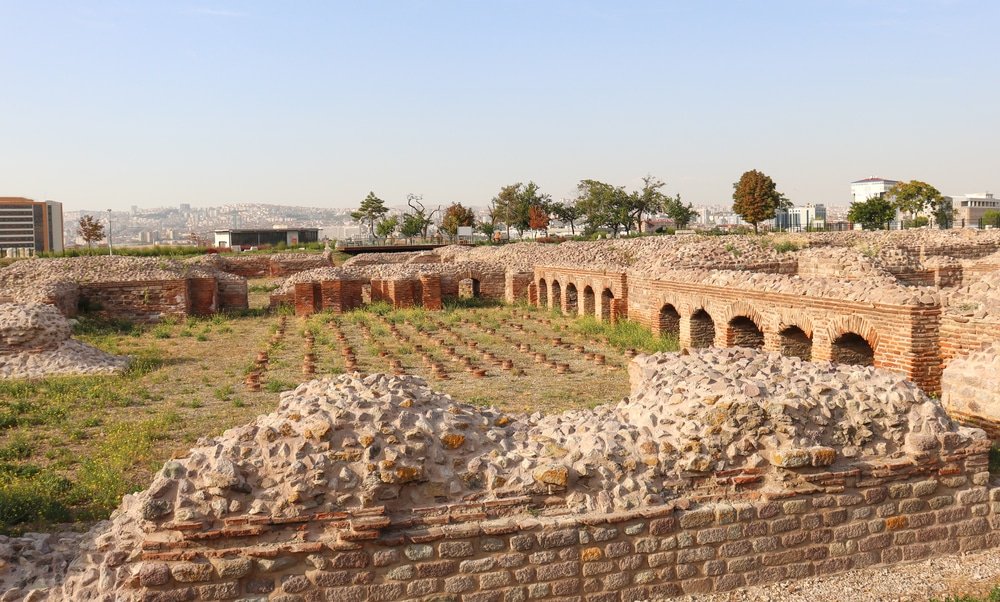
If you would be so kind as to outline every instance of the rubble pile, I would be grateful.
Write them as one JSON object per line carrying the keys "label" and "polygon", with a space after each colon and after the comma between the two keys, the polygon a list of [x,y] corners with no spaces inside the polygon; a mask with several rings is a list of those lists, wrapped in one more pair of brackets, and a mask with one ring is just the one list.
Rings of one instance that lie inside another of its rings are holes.
{"label": "rubble pile", "polygon": [[996,385],[995,376],[1000,370],[1000,343],[994,343],[992,346],[965,357],[955,359],[947,365],[942,376],[942,402],[949,412],[986,428],[995,439],[1000,439],[1000,389]]}
{"label": "rubble pile", "polygon": [[874,259],[852,248],[840,247],[821,247],[806,248],[795,254],[797,262],[797,274],[801,276],[812,276],[856,280],[870,279],[874,278],[882,281],[886,281],[894,278],[893,274],[885,268],[877,264]]}
{"label": "rubble pile", "polygon": [[8,537],[0,535],[0,600],[43,600],[45,589],[60,585],[70,563],[79,553],[81,544],[88,537],[85,533],[67,532],[59,533],[27,533],[18,537]]}
{"label": "rubble pile", "polygon": [[1000,272],[990,272],[968,284],[943,293],[944,300],[944,312],[949,314],[983,320],[995,321],[1000,320]]}
{"label": "rubble pile", "polygon": [[18,304],[0,302],[0,378],[33,378],[66,374],[103,374],[120,372],[128,366],[128,358],[111,355],[71,338],[71,324],[54,305],[36,303]]}

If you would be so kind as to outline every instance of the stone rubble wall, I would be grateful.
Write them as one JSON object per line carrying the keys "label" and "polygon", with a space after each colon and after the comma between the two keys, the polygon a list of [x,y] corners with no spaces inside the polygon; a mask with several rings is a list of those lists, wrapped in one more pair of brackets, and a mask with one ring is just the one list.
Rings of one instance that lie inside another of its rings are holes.
{"label": "stone rubble wall", "polygon": [[[933,556],[1000,546],[1000,490],[988,488],[986,447],[979,445],[945,458],[886,464],[837,472],[805,470],[803,477],[810,486],[799,492],[784,492],[753,499],[700,503],[693,499],[609,514],[553,514],[541,507],[539,517],[523,513],[528,500],[521,498],[416,509],[411,517],[385,516],[383,507],[291,517],[254,517],[228,520],[220,530],[193,523],[167,525],[169,543],[150,534],[137,555],[105,558],[106,565],[123,581],[115,600],[214,600],[258,596],[274,600],[406,600],[426,596],[465,602],[517,599],[564,599],[576,596],[588,601],[620,601],[734,590],[739,587],[913,561]],[[85,575],[77,575],[55,599],[86,599]]]}
{"label": "stone rubble wall", "polygon": [[983,429],[995,440],[1000,440],[1000,371],[1000,343],[995,343],[992,347],[952,361],[944,371],[942,378],[942,403],[950,414],[955,418]]}

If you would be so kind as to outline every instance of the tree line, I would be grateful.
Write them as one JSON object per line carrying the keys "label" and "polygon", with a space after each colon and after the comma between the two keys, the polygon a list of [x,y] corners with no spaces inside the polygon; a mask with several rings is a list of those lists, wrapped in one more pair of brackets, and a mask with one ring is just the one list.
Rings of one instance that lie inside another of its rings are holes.
{"label": "tree line", "polygon": [[[503,186],[491,200],[485,216],[478,220],[472,210],[459,203],[452,203],[441,213],[439,229],[452,238],[456,237],[459,227],[473,227],[490,238],[502,228],[509,239],[512,230],[522,237],[525,231],[547,231],[553,220],[566,224],[575,236],[579,224],[584,235],[606,229],[613,236],[640,231],[645,218],[662,213],[671,218],[677,228],[686,228],[697,214],[692,205],[682,203],[680,195],[672,196],[663,192],[666,183],[648,174],[639,189],[633,190],[592,179],[580,180],[575,198],[555,201],[534,182],[518,182]],[[354,219],[366,224],[372,237],[384,238],[397,233],[407,238],[426,234],[436,212],[427,212],[422,205],[416,206],[409,201],[419,196],[408,195],[409,210],[400,216],[389,216],[389,208],[373,192],[369,192],[358,209],[351,214]]]}

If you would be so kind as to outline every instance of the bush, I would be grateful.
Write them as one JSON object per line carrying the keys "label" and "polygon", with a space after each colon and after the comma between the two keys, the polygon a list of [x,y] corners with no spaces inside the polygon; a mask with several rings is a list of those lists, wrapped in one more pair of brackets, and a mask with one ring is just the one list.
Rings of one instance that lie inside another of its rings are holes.
{"label": "bush", "polygon": [[[114,255],[141,257],[185,257],[205,254],[211,251],[218,251],[212,247],[204,247],[189,245],[155,245],[151,247],[114,247]],[[89,248],[78,248],[68,249],[62,252],[47,252],[39,253],[38,257],[75,257],[108,255],[108,248],[100,246]]]}

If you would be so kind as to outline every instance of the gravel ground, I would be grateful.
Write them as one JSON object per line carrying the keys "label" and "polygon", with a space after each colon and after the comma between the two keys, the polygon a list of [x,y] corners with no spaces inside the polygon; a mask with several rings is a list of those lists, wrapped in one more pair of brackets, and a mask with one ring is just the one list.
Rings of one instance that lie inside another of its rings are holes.
{"label": "gravel ground", "polygon": [[723,594],[676,597],[670,601],[725,602],[812,602],[835,601],[868,602],[944,600],[948,596],[970,594],[985,597],[989,590],[1000,583],[1000,554],[995,549],[962,555],[949,555],[911,564],[869,568],[826,577],[782,582],[769,585],[746,588]]}

